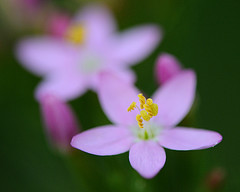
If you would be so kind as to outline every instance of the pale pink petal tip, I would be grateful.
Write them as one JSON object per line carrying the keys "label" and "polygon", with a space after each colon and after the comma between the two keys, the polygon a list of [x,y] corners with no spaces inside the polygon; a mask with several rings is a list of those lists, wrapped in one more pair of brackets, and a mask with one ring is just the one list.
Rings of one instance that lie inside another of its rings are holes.
{"label": "pale pink petal tip", "polygon": [[159,84],[163,84],[165,83],[172,78],[181,72],[181,65],[177,59],[172,55],[166,53],[162,53],[158,58],[156,65],[156,71],[155,73],[157,81]]}
{"label": "pale pink petal tip", "polygon": [[51,37],[40,37],[28,38],[21,41],[17,44],[16,49],[16,55],[19,60],[24,67],[34,73],[38,75],[45,75],[51,73],[55,71],[55,72],[62,68],[65,64],[71,62],[71,60],[75,55],[74,56],[75,53],[72,47],[66,45],[63,41],[59,41],[59,39]]}
{"label": "pale pink petal tip", "polygon": [[134,29],[127,30],[121,33],[117,36],[116,37],[113,42],[114,47],[113,48],[113,57],[120,60],[128,65],[135,64],[139,62],[149,55],[156,47],[160,41],[162,37],[161,31],[159,27],[152,25],[144,25],[146,26],[141,26],[133,28]]}
{"label": "pale pink petal tip", "polygon": [[87,34],[88,38],[86,39],[88,44],[97,45],[101,45],[107,42],[109,38],[115,31],[116,29],[115,21],[109,9],[103,5],[98,4],[96,3],[97,4],[92,4],[85,7],[78,13],[73,22],[80,23],[84,25],[88,32]]}
{"label": "pale pink petal tip", "polygon": [[55,95],[59,98],[65,101],[71,100],[76,98],[83,94],[87,89],[87,83],[85,79],[81,76],[76,75],[74,72],[69,71],[65,74],[63,73],[59,73],[48,77],[43,80],[38,86],[35,91],[35,96],[37,100],[47,93],[51,93]]}
{"label": "pale pink petal tip", "polygon": [[196,85],[196,76],[194,71],[190,70],[184,70],[173,78],[167,82],[160,88],[157,90],[153,97],[153,100],[159,105],[157,106],[161,106],[161,110],[159,110],[158,117],[154,118],[160,123],[160,125],[167,127],[172,127],[177,125],[187,114],[191,108],[192,105],[195,97]]}
{"label": "pale pink petal tip", "polygon": [[74,114],[70,107],[55,96],[49,94],[44,96],[39,101],[41,106],[43,119],[45,123],[46,128],[46,132],[48,136],[50,143],[61,151],[66,152],[70,150],[71,149],[70,142],[73,136],[77,134],[79,131],[78,125]]}
{"label": "pale pink petal tip", "polygon": [[167,130],[160,136],[159,141],[160,145],[164,146],[163,147],[175,150],[198,150],[213,147],[222,141],[222,137],[219,133],[212,131],[200,129],[178,127],[171,129]]}
{"label": "pale pink petal tip", "polygon": [[166,155],[164,150],[158,143],[151,141],[143,141],[133,145],[130,149],[129,158],[131,166],[143,177],[148,179],[152,178],[161,170],[165,163],[166,159]]}
{"label": "pale pink petal tip", "polygon": [[88,130],[81,133],[73,137],[71,143],[72,147],[76,148],[88,153],[101,156],[114,155],[122,153],[128,151],[133,142],[133,139],[131,134],[128,129],[122,127],[116,126],[112,126],[108,125],[110,126],[104,126]]}

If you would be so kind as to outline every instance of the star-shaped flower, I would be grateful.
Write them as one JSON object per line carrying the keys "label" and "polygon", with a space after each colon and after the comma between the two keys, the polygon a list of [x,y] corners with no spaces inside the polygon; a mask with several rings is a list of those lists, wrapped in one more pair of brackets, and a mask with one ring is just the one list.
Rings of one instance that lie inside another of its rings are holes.
{"label": "star-shaped flower", "polygon": [[36,94],[38,100],[41,96],[50,93],[55,95],[64,100],[74,99],[82,94],[88,89],[92,89],[96,91],[99,86],[99,74],[103,71],[108,71],[122,78],[122,80],[133,83],[135,78],[134,74],[128,67],[144,59],[156,46],[159,42],[161,36],[158,27],[151,25],[140,26],[120,33],[116,33],[116,27],[112,17],[106,8],[99,6],[90,6],[85,8],[72,20],[71,24],[66,31],[64,38],[59,38],[50,36],[29,38],[20,42],[17,48],[17,55],[24,67],[36,74],[44,77],[44,81],[37,87]]}
{"label": "star-shaped flower", "polygon": [[[138,95],[139,91],[134,87],[111,74],[107,73],[102,74],[101,79],[101,85],[99,88],[99,98],[102,106],[106,114],[115,125],[110,125],[94,128],[81,133],[73,137],[71,144],[72,146],[85,152],[97,155],[114,155],[123,153],[129,150],[129,158],[131,166],[141,175],[146,178],[153,178],[165,164],[166,156],[163,147],[174,150],[197,150],[212,147],[219,143],[223,137],[217,132],[207,130],[181,127],[175,127],[184,117],[189,111],[193,102],[195,94],[196,80],[195,73],[190,70],[186,70],[173,78],[166,83],[159,89],[155,93],[151,99],[146,99],[142,94]],[[136,103],[137,96],[139,96],[139,104]]]}

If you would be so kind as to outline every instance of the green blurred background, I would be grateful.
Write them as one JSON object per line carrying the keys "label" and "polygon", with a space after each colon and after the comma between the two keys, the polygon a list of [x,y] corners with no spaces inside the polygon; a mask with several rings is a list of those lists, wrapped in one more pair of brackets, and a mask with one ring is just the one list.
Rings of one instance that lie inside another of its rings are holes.
{"label": "green blurred background", "polygon": [[[99,157],[87,154],[77,150],[71,155],[67,156],[60,154],[49,147],[44,131],[38,104],[34,99],[33,92],[40,79],[22,68],[14,56],[14,45],[21,37],[41,33],[41,27],[34,23],[32,28],[28,25],[25,29],[14,20],[15,12],[3,4],[8,1],[3,0],[1,4],[0,21],[0,104],[1,108],[0,161],[1,178],[0,191],[32,191],[39,192],[66,191],[71,192],[82,191],[108,191],[155,192],[159,191],[176,192],[210,192],[209,182],[218,179],[219,191],[229,192],[240,191],[240,156],[239,152],[240,144],[239,140],[240,132],[239,124],[240,94],[238,83],[240,82],[240,56],[239,52],[240,38],[240,1],[234,0],[225,1],[211,0],[150,0],[146,1],[134,0],[115,0],[103,1],[112,9],[121,30],[145,23],[155,23],[161,26],[164,31],[164,37],[162,42],[154,52],[140,64],[133,67],[138,77],[136,85],[150,96],[158,86],[153,75],[154,64],[159,53],[166,52],[173,54],[181,61],[184,67],[194,69],[197,74],[198,81],[195,120],[187,122],[189,126],[210,129],[220,132],[223,136],[223,141],[214,148],[199,151],[179,152],[166,150],[167,158],[165,166],[154,179],[148,180],[143,179],[131,167],[128,161],[128,153],[110,157]],[[89,91],[80,98],[70,103],[77,115],[83,131],[84,130],[109,123],[101,109],[96,94]],[[73,14],[89,1],[71,0],[58,0],[50,1],[44,0],[48,5]],[[217,176],[208,176],[220,172]]]}

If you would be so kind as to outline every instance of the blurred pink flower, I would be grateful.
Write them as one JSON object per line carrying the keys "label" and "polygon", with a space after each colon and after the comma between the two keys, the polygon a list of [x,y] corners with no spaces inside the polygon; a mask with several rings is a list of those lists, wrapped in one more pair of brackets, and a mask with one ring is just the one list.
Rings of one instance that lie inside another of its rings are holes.
{"label": "blurred pink flower", "polygon": [[70,107],[65,103],[56,97],[56,96],[48,94],[49,95],[42,96],[40,99],[40,107],[41,105],[43,119],[45,123],[46,131],[47,134],[50,142],[53,146],[63,152],[67,152],[71,149],[70,142],[72,137],[79,132],[78,127],[78,125],[75,117]]}
{"label": "blurred pink flower", "polygon": [[111,74],[104,73],[101,77],[101,83],[99,89],[99,98],[104,111],[109,118],[115,125],[111,125],[103,126],[88,130],[73,137],[71,145],[76,148],[89,153],[102,156],[107,155],[114,155],[123,153],[129,150],[129,158],[131,166],[142,176],[146,178],[151,178],[155,176],[165,164],[166,156],[163,147],[175,150],[197,150],[212,147],[219,143],[223,137],[217,132],[207,130],[181,127],[175,127],[184,117],[189,111],[193,102],[195,94],[196,80],[195,73],[190,70],[186,70],[173,78],[163,85],[162,88],[157,90],[153,96],[153,100],[159,107],[158,115],[154,117],[149,121],[143,121],[143,128],[139,128],[136,119],[137,111],[127,112],[129,106],[136,98],[139,92],[136,88],[122,81],[117,77]]}
{"label": "blurred pink flower", "polygon": [[39,6],[42,2],[42,0],[21,0],[17,1],[21,6],[25,7],[25,10],[28,10],[32,12],[37,10],[39,7]]}
{"label": "blurred pink flower", "polygon": [[226,170],[222,167],[216,167],[212,169],[208,174],[205,181],[205,184],[208,190],[209,191],[213,192],[220,191],[223,187],[225,183],[226,177]]}
{"label": "blurred pink flower", "polygon": [[63,38],[67,31],[67,30],[71,23],[71,19],[67,14],[61,13],[55,13],[51,15],[49,20],[47,24],[47,32],[51,35],[59,38]]}
{"label": "blurred pink flower", "polygon": [[162,84],[161,85],[165,83],[172,78],[178,74],[182,71],[181,65],[177,59],[172,55],[170,54],[164,53],[159,56],[155,66],[155,74],[158,84]]}
{"label": "blurred pink flower", "polygon": [[73,19],[72,24],[66,36],[70,35],[70,40],[76,42],[73,43],[65,39],[50,37],[38,37],[25,39],[17,46],[17,55],[24,67],[36,74],[44,77],[44,81],[37,87],[36,96],[38,99],[46,93],[51,93],[64,100],[74,99],[82,94],[88,89],[96,91],[99,86],[99,74],[103,71],[109,71],[117,75],[127,82],[134,82],[135,76],[129,67],[145,58],[156,46],[159,42],[161,37],[159,29],[153,25],[146,25],[134,28],[121,33],[116,33],[116,27],[112,17],[108,10],[100,6],[89,6],[84,9]]}

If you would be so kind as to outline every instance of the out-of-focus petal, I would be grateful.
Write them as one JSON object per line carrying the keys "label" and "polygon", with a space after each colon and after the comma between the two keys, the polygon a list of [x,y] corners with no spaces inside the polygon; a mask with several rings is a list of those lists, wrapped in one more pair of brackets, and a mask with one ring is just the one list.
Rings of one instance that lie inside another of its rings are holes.
{"label": "out-of-focus petal", "polygon": [[42,110],[42,114],[46,127],[46,131],[49,138],[50,143],[57,148],[62,151],[67,151],[71,148],[70,143],[73,136],[77,134],[78,130],[78,125],[75,117],[74,114],[69,106],[55,96],[53,95],[47,94],[43,96],[42,96],[39,102]]}
{"label": "out-of-focus petal", "polygon": [[172,55],[166,53],[162,53],[158,58],[156,65],[155,72],[156,78],[159,84],[163,84],[181,72],[181,66],[178,60]]}
{"label": "out-of-focus petal", "polygon": [[98,92],[99,99],[102,107],[105,113],[112,122],[121,125],[131,125],[136,124],[136,120],[135,119],[137,114],[137,110],[129,112],[127,110],[131,103],[137,99],[137,96],[139,92],[134,86],[133,84],[128,83],[117,76],[113,74],[108,72],[105,72],[101,74],[99,87]]}
{"label": "out-of-focus petal", "polygon": [[200,129],[190,128],[180,127],[176,127],[178,128],[174,128],[166,130],[159,136],[159,142],[163,147],[175,150],[195,150],[204,149],[206,148],[213,147],[222,141],[222,137],[219,133],[212,131]]}
{"label": "out-of-focus petal", "polygon": [[161,170],[165,163],[166,159],[166,155],[164,150],[158,143],[151,141],[143,141],[135,144],[130,148],[129,159],[132,167],[142,176],[149,179],[153,177]]}
{"label": "out-of-focus petal", "polygon": [[109,125],[91,129],[83,132],[77,135],[72,138],[71,145],[75,148],[79,149],[83,151],[91,154],[103,156],[108,155],[114,155],[122,153],[128,151],[133,142],[133,140],[132,136],[130,132],[127,128],[118,126],[113,126]]}
{"label": "out-of-focus petal", "polygon": [[[114,75],[127,83],[132,84],[134,84],[136,80],[136,76],[134,72],[130,70],[124,69],[105,69],[107,70],[103,70],[103,71],[111,73],[115,74]],[[98,91],[98,89],[100,86],[101,72],[97,74],[96,74],[90,78],[89,87],[92,90],[96,92]]]}
{"label": "out-of-focus petal", "polygon": [[194,71],[190,70],[185,70],[170,80],[166,83],[159,89],[156,92],[153,97],[154,102],[158,105],[159,109],[158,114],[155,118],[155,120],[159,122],[161,126],[170,127],[174,126],[177,124],[186,116],[189,111],[191,107],[195,97],[196,81],[196,77]]}
{"label": "out-of-focus petal", "polygon": [[136,27],[132,29],[122,33],[114,38],[113,40],[112,57],[118,60],[122,61],[122,63],[127,65],[131,64],[135,64],[143,59],[149,55],[158,44],[161,38],[161,33],[159,29],[155,26],[154,26],[148,25],[150,26],[144,26]]}
{"label": "out-of-focus petal", "polygon": [[37,87],[35,94],[37,99],[41,98],[41,96],[47,94],[45,93],[50,93],[55,95],[65,101],[73,99],[80,96],[82,94],[87,90],[87,80],[82,77],[82,76],[66,70],[67,71],[63,72],[55,73],[50,76],[46,77],[44,81]]}
{"label": "out-of-focus petal", "polygon": [[66,65],[72,61],[76,56],[76,50],[62,41],[58,39],[47,37],[39,37],[37,38],[30,38],[22,41],[18,44],[17,49],[17,56],[20,61],[24,67],[25,67],[32,72],[38,75],[44,75],[53,71],[59,70],[60,69],[65,65]]}
{"label": "out-of-focus petal", "polygon": [[74,23],[78,23],[83,25],[83,26],[86,30],[86,42],[87,44],[91,44],[98,45],[105,42],[106,44],[106,41],[112,34],[116,29],[115,22],[111,14],[107,8],[101,5],[90,5],[81,10],[74,20]]}
{"label": "out-of-focus petal", "polygon": [[124,81],[128,83],[133,85],[134,84],[136,80],[136,76],[134,72],[132,70],[126,69],[115,69],[111,70],[111,69],[109,70],[113,73],[118,77],[122,79],[122,81]]}

